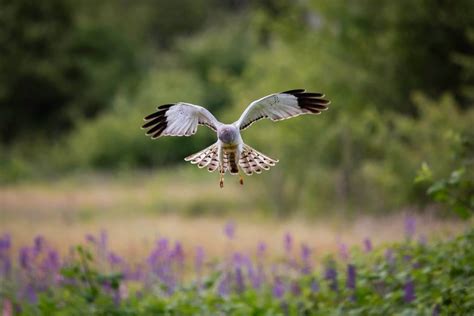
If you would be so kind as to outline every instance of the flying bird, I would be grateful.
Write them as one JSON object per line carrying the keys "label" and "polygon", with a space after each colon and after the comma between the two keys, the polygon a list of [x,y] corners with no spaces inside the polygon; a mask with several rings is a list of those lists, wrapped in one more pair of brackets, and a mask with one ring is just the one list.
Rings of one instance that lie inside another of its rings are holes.
{"label": "flying bird", "polygon": [[217,133],[217,140],[214,144],[196,153],[184,159],[201,168],[207,167],[208,172],[213,172],[218,169],[220,187],[224,187],[224,176],[227,171],[232,175],[239,175],[241,184],[243,185],[243,179],[238,167],[247,175],[259,174],[264,170],[268,170],[278,162],[278,160],[270,158],[244,143],[240,132],[250,126],[255,122],[262,119],[269,119],[273,121],[283,120],[305,114],[319,114],[326,109],[330,102],[324,98],[324,94],[307,92],[303,89],[295,89],[266,96],[251,103],[245,110],[237,121],[231,124],[220,123],[205,107],[183,102],[162,105],[157,107],[157,111],[143,118],[146,122],[141,128],[149,130],[145,133],[154,139],[164,136],[190,136],[196,133],[198,125],[205,125]]}

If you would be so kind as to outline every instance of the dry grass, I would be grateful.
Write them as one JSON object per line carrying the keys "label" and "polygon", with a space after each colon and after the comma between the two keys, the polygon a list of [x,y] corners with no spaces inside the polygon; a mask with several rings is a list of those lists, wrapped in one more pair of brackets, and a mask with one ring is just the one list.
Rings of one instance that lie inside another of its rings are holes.
{"label": "dry grass", "polygon": [[[381,219],[362,217],[352,222],[343,222],[332,219],[308,221],[297,219],[287,221],[263,220],[233,219],[236,225],[236,238],[231,242],[223,235],[223,228],[228,220],[223,218],[193,218],[168,215],[149,217],[101,219],[88,223],[65,224],[57,220],[36,222],[32,220],[1,222],[0,231],[9,232],[13,235],[16,245],[30,244],[35,235],[43,235],[55,246],[65,252],[71,245],[83,242],[86,233],[97,233],[104,228],[109,234],[111,248],[130,258],[137,257],[142,258],[153,246],[154,241],[158,238],[163,237],[181,241],[187,250],[192,250],[195,246],[203,245],[207,253],[213,256],[221,255],[229,251],[229,247],[250,251],[255,251],[258,241],[265,241],[273,253],[282,252],[283,236],[291,232],[296,242],[306,242],[320,255],[337,250],[339,241],[351,245],[361,245],[364,238],[370,237],[375,245],[404,239],[404,215],[396,215]],[[442,221],[428,216],[417,217],[417,235],[429,238],[445,238],[456,234],[463,230],[466,224]]]}
{"label": "dry grass", "polygon": [[[104,228],[110,235],[110,247],[128,258],[143,258],[152,247],[155,240],[160,237],[166,237],[183,242],[185,250],[192,251],[196,245],[203,245],[209,255],[216,256],[227,253],[232,249],[255,251],[258,241],[265,241],[272,252],[282,252],[283,235],[290,232],[297,243],[306,242],[320,255],[337,250],[339,241],[351,245],[361,245],[363,239],[370,237],[375,245],[404,239],[404,214],[392,215],[380,218],[362,216],[350,221],[333,218],[306,219],[298,218],[283,221],[251,215],[253,210],[248,209],[249,202],[239,204],[242,194],[240,187],[230,185],[216,197],[215,184],[212,180],[212,187],[200,183],[191,177],[184,188],[178,177],[168,177],[168,181],[158,180],[154,177],[141,176],[136,179],[121,181],[104,178],[31,184],[12,186],[0,188],[0,232],[8,232],[12,234],[16,246],[29,244],[35,236],[41,234],[53,245],[65,252],[72,245],[83,242],[86,233],[97,233]],[[223,227],[230,218],[226,216],[214,217],[210,216],[190,217],[181,216],[170,213],[173,208],[207,207],[203,203],[208,200],[224,205],[228,201],[234,201],[231,207],[238,207],[233,218],[237,228],[236,239],[231,242],[224,237]],[[468,224],[452,220],[441,220],[429,215],[417,216],[417,234],[429,238],[446,238],[463,230]],[[158,209],[169,209],[160,213]]]}

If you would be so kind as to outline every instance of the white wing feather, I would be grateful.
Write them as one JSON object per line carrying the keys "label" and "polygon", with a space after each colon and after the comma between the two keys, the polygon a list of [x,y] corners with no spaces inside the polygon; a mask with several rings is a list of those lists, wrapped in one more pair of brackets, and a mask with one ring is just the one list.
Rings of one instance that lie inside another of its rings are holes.
{"label": "white wing feather", "polygon": [[331,102],[327,100],[323,99],[324,95],[320,93],[308,93],[303,89],[297,89],[269,95],[262,98],[251,103],[242,114],[240,118],[234,124],[242,130],[248,127],[255,122],[261,119],[267,118],[273,121],[277,121],[290,118],[304,114],[318,114],[322,111],[327,109],[327,105]]}
{"label": "white wing feather", "polygon": [[163,136],[190,136],[196,133],[198,125],[205,125],[215,131],[221,124],[208,110],[200,106],[188,103],[181,102],[174,104],[167,104],[158,107],[156,112],[149,115],[143,119],[147,122],[141,127],[149,130],[145,133],[154,139]]}

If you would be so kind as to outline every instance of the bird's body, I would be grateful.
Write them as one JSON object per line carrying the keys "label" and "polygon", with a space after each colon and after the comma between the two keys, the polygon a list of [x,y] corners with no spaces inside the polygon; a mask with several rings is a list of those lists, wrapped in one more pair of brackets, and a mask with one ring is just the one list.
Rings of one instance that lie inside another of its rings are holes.
{"label": "bird's body", "polygon": [[189,136],[195,133],[198,125],[206,125],[217,133],[217,142],[199,152],[185,158],[185,160],[197,165],[201,168],[207,167],[208,171],[212,172],[219,169],[220,179],[220,186],[223,187],[223,176],[227,171],[233,175],[240,174],[240,183],[244,184],[238,168],[243,170],[245,174],[250,175],[267,170],[279,161],[262,154],[244,143],[240,132],[248,127],[256,121],[265,118],[275,121],[282,120],[304,114],[317,114],[326,109],[330,102],[324,99],[324,95],[320,93],[308,93],[303,89],[296,89],[270,95],[255,101],[250,104],[237,121],[231,124],[220,123],[209,111],[200,106],[182,102],[159,106],[155,112],[145,117],[143,128],[149,128],[147,134],[154,138],[162,136]]}
{"label": "bird's body", "polygon": [[224,125],[217,129],[218,141],[218,158],[220,166],[224,166],[224,159],[227,159],[229,166],[230,173],[234,174],[238,173],[238,164],[244,144],[242,138],[240,134],[240,130],[236,126],[232,125]]}

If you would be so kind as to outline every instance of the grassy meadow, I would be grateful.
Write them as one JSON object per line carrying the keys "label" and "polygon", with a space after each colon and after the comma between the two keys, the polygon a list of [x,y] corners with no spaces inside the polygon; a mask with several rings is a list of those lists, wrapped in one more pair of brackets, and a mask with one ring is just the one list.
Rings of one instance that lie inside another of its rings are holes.
{"label": "grassy meadow", "polygon": [[[284,218],[268,216],[249,200],[240,211],[218,210],[221,206],[246,197],[245,190],[250,188],[228,181],[224,189],[218,189],[215,177],[201,178],[191,171],[178,169],[167,173],[114,176],[99,174],[3,186],[0,191],[1,212],[0,239],[0,290],[3,296],[2,307],[4,315],[78,315],[83,314],[108,315],[381,315],[385,313],[423,315],[440,313],[466,315],[473,311],[469,286],[472,275],[471,264],[474,257],[472,223],[453,218],[443,218],[428,211],[421,214],[408,209],[381,216],[362,214],[348,217],[332,214],[309,217],[298,215]],[[185,212],[208,194],[206,208],[217,210],[211,213]],[[177,199],[178,210],[174,211],[162,206],[174,204]]]}
{"label": "grassy meadow", "polygon": [[264,241],[274,250],[280,249],[284,234],[292,233],[297,240],[313,245],[320,256],[337,250],[341,242],[360,247],[364,238],[370,238],[378,245],[389,242],[404,241],[405,219],[412,218],[416,219],[418,237],[439,240],[454,236],[470,225],[455,218],[442,218],[429,211],[420,215],[409,209],[381,216],[363,214],[343,217],[338,212],[312,217],[297,215],[285,218],[267,216],[251,193],[259,184],[252,181],[256,177],[248,177],[243,188],[239,185],[236,177],[227,177],[225,189],[218,188],[216,175],[189,168],[178,168],[170,171],[161,170],[137,173],[133,175],[92,174],[55,179],[48,182],[31,182],[0,187],[0,219],[0,231],[11,233],[18,245],[26,244],[39,235],[43,236],[54,246],[64,252],[74,245],[83,242],[86,234],[107,231],[111,237],[111,248],[131,257],[148,252],[158,238],[163,237],[178,240],[191,249],[198,245],[205,245],[210,254],[218,256],[224,254],[228,246],[223,230],[228,221],[236,224],[239,243],[235,246],[242,250],[250,251],[255,245],[255,241]]}

